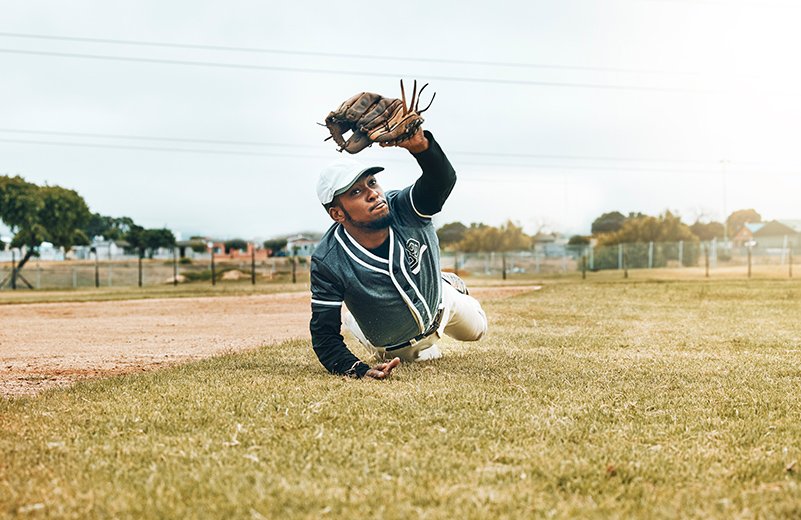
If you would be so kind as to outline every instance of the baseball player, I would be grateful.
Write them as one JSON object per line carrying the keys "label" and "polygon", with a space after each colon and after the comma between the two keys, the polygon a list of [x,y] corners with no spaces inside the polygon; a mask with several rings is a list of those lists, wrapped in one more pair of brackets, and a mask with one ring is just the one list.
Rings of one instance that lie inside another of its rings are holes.
{"label": "baseball player", "polygon": [[[476,341],[487,332],[487,318],[478,301],[469,295],[461,279],[451,273],[441,273],[439,244],[431,218],[440,211],[456,181],[455,171],[431,133],[420,128],[409,140],[381,146],[397,146],[407,149],[419,164],[422,174],[412,186],[384,193],[375,175],[385,168],[376,166],[368,167],[352,159],[342,158],[328,165],[320,174],[317,187],[318,198],[334,222],[322,239],[311,258],[312,315],[310,329],[314,351],[325,368],[331,373],[355,377],[386,378],[401,362],[439,358],[441,354],[436,344],[443,333],[462,341]],[[345,345],[341,332],[343,322],[356,338],[381,361],[373,367],[354,356]]]}

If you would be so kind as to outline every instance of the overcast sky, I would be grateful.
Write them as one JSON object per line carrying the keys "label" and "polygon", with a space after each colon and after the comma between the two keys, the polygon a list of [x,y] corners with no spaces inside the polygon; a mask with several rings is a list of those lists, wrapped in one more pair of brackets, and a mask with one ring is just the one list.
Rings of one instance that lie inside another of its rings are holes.
{"label": "overcast sky", "polygon": [[[319,122],[344,99],[364,89],[399,98],[398,79],[427,81],[437,96],[423,126],[434,133],[459,173],[458,184],[437,222],[483,222],[495,225],[512,218],[533,234],[541,225],[566,233],[588,233],[592,219],[607,211],[658,213],[670,208],[690,223],[698,217],[720,219],[724,212],[753,207],[766,218],[801,218],[801,160],[798,143],[801,132],[801,6],[796,2],[773,0],[535,0],[508,2],[402,2],[390,10],[375,2],[119,1],[1,0],[0,15],[0,173],[76,189],[96,213],[131,217],[144,227],[168,227],[184,234],[261,238],[304,230],[324,230],[330,222],[316,200],[314,185],[319,170],[338,155]],[[355,158],[388,167],[379,179],[386,190],[412,184],[419,170],[405,150],[373,147]]]}

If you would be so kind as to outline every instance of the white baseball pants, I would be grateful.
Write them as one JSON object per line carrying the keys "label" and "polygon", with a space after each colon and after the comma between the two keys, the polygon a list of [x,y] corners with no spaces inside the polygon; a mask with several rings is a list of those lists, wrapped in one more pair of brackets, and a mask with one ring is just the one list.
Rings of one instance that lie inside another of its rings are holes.
{"label": "white baseball pants", "polygon": [[436,342],[445,334],[459,341],[478,341],[487,331],[488,325],[487,318],[479,302],[471,296],[460,293],[449,284],[442,282],[444,312],[443,317],[437,332],[412,345],[388,352],[382,347],[376,347],[369,342],[362,332],[352,314],[346,310],[343,317],[343,323],[347,328],[368,350],[372,352],[380,359],[390,359],[397,356],[404,362],[419,360],[437,359],[440,355]]}

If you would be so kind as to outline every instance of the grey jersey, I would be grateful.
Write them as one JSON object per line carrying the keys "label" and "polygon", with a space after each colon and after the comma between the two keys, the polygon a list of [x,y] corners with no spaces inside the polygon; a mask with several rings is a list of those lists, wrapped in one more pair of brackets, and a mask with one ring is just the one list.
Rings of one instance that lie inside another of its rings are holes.
{"label": "grey jersey", "polygon": [[311,273],[312,309],[322,310],[326,307],[339,306],[344,302],[368,340],[375,346],[387,346],[404,342],[428,329],[432,323],[441,299],[441,286],[439,244],[430,216],[422,214],[415,208],[411,186],[401,190],[388,192],[386,197],[392,219],[389,229],[389,258],[385,259],[375,255],[356,242],[340,224],[334,224],[324,235],[311,260]]}

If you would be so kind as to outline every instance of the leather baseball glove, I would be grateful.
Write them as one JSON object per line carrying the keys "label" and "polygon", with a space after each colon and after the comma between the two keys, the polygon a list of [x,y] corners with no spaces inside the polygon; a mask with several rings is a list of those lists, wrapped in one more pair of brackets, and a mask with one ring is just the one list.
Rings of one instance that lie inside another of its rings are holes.
{"label": "leather baseball glove", "polygon": [[[352,154],[357,153],[377,142],[387,147],[406,140],[413,136],[424,121],[420,114],[428,110],[433,102],[435,94],[425,109],[419,110],[420,97],[427,84],[422,87],[418,94],[416,79],[410,102],[407,106],[403,82],[400,81],[402,99],[387,98],[375,93],[363,92],[355,95],[347,100],[337,109],[329,113],[325,120],[325,124],[331,135],[326,141],[333,138],[339,147],[340,152],[344,150]],[[345,134],[349,131],[353,131],[346,141]]]}

